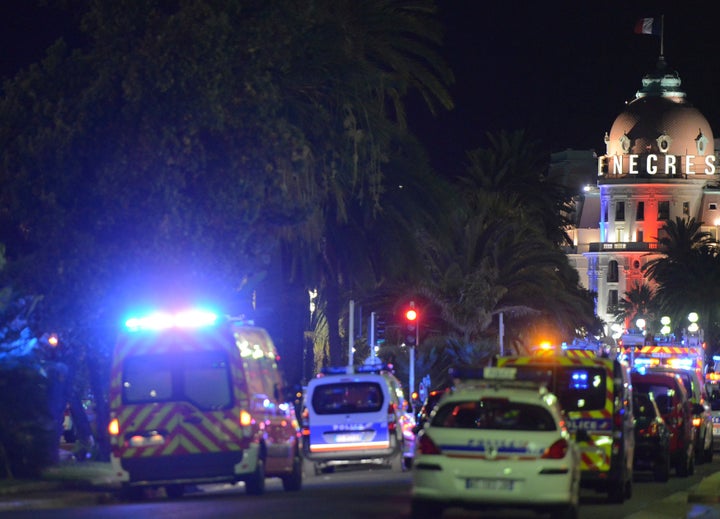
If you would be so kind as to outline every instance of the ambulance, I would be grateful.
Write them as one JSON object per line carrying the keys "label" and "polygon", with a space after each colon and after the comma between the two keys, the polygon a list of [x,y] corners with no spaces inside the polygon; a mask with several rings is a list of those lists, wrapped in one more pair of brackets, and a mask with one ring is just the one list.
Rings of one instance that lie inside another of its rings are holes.
{"label": "ambulance", "polygon": [[607,493],[610,502],[621,503],[632,494],[634,439],[632,400],[632,390],[629,367],[626,363],[613,359],[595,356],[594,352],[587,350],[559,350],[552,355],[545,352],[541,356],[497,357],[497,365],[501,367],[516,367],[519,372],[524,371],[546,380],[549,390],[557,396],[568,419],[568,427],[581,452],[581,485]]}
{"label": "ambulance", "polygon": [[280,477],[285,491],[300,490],[302,482],[302,465],[299,427],[293,407],[282,400],[283,381],[278,366],[278,356],[271,338],[264,329],[211,312],[193,309],[176,313],[157,313],[128,319],[116,343],[111,370],[110,393],[110,412],[111,462],[116,475],[129,497],[141,497],[145,488],[163,488],[169,498],[182,497],[188,485],[244,482],[247,494],[264,493],[266,477]]}

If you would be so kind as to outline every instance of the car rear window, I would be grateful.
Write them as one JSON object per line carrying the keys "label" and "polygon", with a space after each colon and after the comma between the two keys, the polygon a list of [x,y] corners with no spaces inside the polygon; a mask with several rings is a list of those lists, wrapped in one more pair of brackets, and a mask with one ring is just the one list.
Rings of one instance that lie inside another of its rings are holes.
{"label": "car rear window", "polygon": [[367,381],[363,382],[348,381],[315,386],[312,396],[311,404],[315,413],[319,415],[326,415],[350,413],[365,413],[381,411],[384,404],[384,397],[380,383]]}
{"label": "car rear window", "polygon": [[652,393],[658,408],[662,414],[667,414],[673,411],[673,405],[672,401],[675,394],[675,389],[669,386],[649,383],[638,382],[633,379],[633,388],[635,392]]}
{"label": "car rear window", "polygon": [[562,408],[567,412],[602,410],[606,407],[607,389],[607,372],[603,367],[575,365],[561,366],[551,366],[527,365],[525,366],[514,366],[520,371],[524,372],[526,377],[531,377],[548,385],[549,389],[557,396]]}
{"label": "car rear window", "polygon": [[141,355],[126,358],[123,365],[123,403],[132,404],[178,401],[188,401],[203,410],[213,410],[231,407],[233,403],[229,364],[226,353],[219,351],[205,351],[187,352],[179,351],[172,354]]}
{"label": "car rear window", "polygon": [[506,399],[484,399],[477,401],[462,401],[448,402],[437,409],[431,423],[433,427],[468,429],[499,430],[541,431],[551,431],[557,428],[555,421],[551,413],[543,407],[531,404],[510,401]]}

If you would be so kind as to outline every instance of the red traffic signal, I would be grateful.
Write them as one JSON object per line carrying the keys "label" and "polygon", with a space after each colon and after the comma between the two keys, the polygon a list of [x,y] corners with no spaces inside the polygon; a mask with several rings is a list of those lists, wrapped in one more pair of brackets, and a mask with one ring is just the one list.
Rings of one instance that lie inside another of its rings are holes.
{"label": "red traffic signal", "polygon": [[405,316],[408,321],[416,321],[417,319],[417,314],[416,310],[412,309],[408,309],[410,310],[407,310]]}

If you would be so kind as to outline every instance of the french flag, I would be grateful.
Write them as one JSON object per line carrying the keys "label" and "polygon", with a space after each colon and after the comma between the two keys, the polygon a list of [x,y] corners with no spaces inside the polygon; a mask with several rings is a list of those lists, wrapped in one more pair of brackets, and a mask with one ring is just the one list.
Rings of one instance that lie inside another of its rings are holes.
{"label": "french flag", "polygon": [[638,20],[633,31],[637,34],[660,35],[661,31],[660,23],[653,18],[642,18]]}

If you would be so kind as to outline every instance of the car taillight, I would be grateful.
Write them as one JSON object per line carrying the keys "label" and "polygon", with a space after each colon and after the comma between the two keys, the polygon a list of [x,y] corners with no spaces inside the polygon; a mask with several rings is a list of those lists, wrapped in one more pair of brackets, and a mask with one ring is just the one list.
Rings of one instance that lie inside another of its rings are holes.
{"label": "car taillight", "polygon": [[541,457],[544,459],[561,459],[565,457],[569,448],[568,442],[564,439],[560,439],[555,442],[549,447],[545,451]]}
{"label": "car taillight", "polygon": [[396,408],[394,403],[390,403],[388,406],[388,411],[387,409],[388,416],[387,421],[388,419],[388,427],[390,431],[395,431],[396,427],[396,419],[395,410]]}
{"label": "car taillight", "polygon": [[441,455],[441,450],[437,446],[427,434],[422,434],[418,439],[418,445],[417,447],[420,454],[427,455]]}
{"label": "car taillight", "polygon": [[109,422],[108,427],[108,431],[111,436],[117,436],[119,433],[119,422],[117,418],[114,418]]}
{"label": "car taillight", "polygon": [[250,413],[245,410],[241,410],[240,415],[240,422],[241,426],[248,426],[252,424],[252,417]]}
{"label": "car taillight", "polygon": [[703,418],[695,416],[697,417],[693,417],[692,423],[695,428],[700,427],[701,423],[702,423],[702,419]]}

